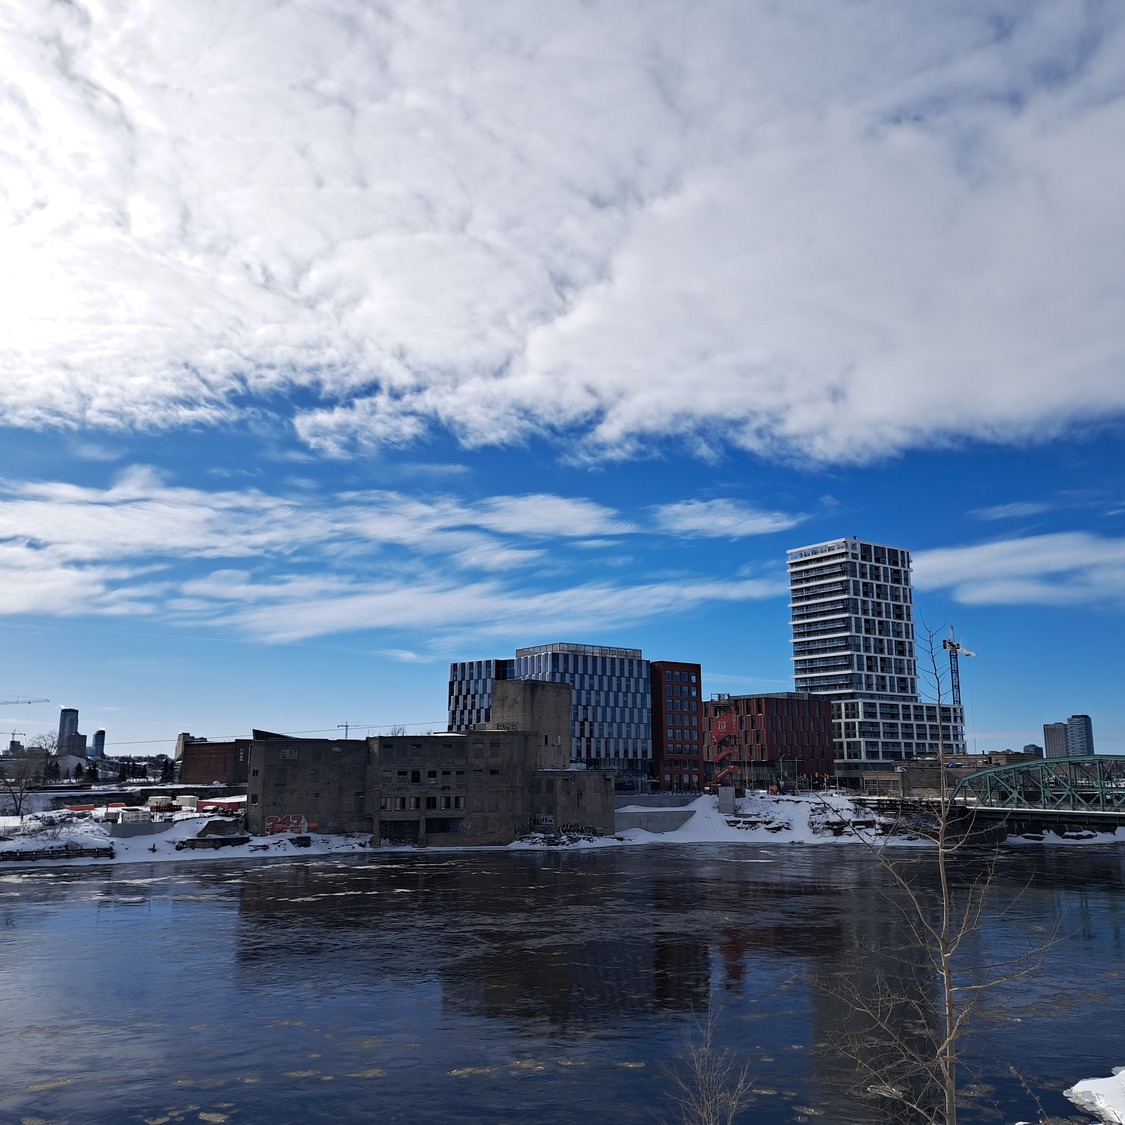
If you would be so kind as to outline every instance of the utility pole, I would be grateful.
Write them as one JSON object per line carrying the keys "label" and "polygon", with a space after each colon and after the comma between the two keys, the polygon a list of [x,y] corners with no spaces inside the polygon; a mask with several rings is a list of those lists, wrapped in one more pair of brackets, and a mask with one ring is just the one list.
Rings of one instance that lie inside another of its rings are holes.
{"label": "utility pole", "polygon": [[345,732],[345,740],[349,739],[348,738],[348,733],[350,728],[350,724],[346,721],[343,723],[337,724],[337,729],[343,729]]}

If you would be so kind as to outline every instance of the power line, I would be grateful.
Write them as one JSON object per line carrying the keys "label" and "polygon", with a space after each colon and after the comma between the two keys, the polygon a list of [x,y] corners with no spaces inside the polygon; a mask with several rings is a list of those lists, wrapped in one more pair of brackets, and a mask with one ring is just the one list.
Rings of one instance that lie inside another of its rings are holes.
{"label": "power line", "polygon": [[[444,724],[446,719],[406,723],[349,723],[350,728],[366,730],[393,727],[434,729],[440,724]],[[111,744],[115,747],[145,745],[174,745],[177,740],[165,738],[144,740],[116,741]],[[293,736],[334,732],[338,728],[315,728],[284,732],[277,732]],[[212,742],[233,741],[245,736],[239,735],[223,735],[221,736],[209,736],[206,740]]]}

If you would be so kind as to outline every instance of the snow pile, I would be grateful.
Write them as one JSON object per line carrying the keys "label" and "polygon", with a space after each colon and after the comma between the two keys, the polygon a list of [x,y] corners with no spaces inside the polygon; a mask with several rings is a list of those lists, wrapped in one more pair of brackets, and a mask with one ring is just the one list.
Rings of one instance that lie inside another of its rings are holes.
{"label": "snow pile", "polygon": [[1100,1120],[1108,1125],[1125,1125],[1125,1067],[1117,1067],[1112,1077],[1097,1079],[1089,1079],[1078,1082],[1075,1086],[1065,1091],[1066,1096],[1079,1107],[1097,1115]]}
{"label": "snow pile", "polygon": [[[861,841],[870,843],[886,838],[891,822],[857,805],[851,797],[834,791],[794,796],[774,796],[760,792],[738,799],[733,814],[720,813],[717,798],[706,794],[684,808],[692,814],[682,827],[660,834],[633,828],[617,835],[616,839],[629,844],[649,843],[659,841],[680,843],[691,842],[791,843],[824,844]],[[646,811],[639,807],[630,806],[619,811]],[[895,834],[894,839],[915,839],[909,835]]]}
{"label": "snow pile", "polygon": [[[15,864],[25,867],[59,864],[91,864],[108,862],[104,856],[80,856],[72,853],[112,848],[112,862],[151,862],[210,859],[294,857],[366,850],[368,837],[320,835],[312,832],[303,837],[281,835],[247,838],[242,834],[239,819],[186,813],[151,824],[152,831],[128,837],[110,835],[108,824],[96,814],[68,813],[40,814],[22,819],[7,818],[0,834],[0,853],[49,853],[50,859],[0,859],[4,866]],[[221,843],[219,847],[193,850],[192,844],[208,825],[223,827],[205,839]],[[224,835],[244,842],[225,846]]]}

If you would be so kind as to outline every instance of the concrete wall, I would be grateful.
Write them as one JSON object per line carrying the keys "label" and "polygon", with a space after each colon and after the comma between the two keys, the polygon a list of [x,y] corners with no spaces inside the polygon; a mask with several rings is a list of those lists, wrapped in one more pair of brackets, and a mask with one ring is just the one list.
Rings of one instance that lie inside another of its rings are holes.
{"label": "concrete wall", "polygon": [[250,775],[247,785],[246,823],[250,833],[265,834],[271,816],[299,815],[323,832],[369,832],[372,824],[365,808],[369,748],[366,740],[284,739],[252,742],[250,748]]}
{"label": "concrete wall", "polygon": [[689,820],[694,814],[693,810],[681,809],[658,809],[654,808],[634,811],[616,810],[616,831],[620,832],[636,828],[655,833],[664,833],[676,830]]}
{"label": "concrete wall", "polygon": [[614,798],[614,775],[612,771],[588,770],[538,771],[532,780],[530,805],[533,820],[538,816],[549,816],[556,830],[561,831],[567,826],[590,828],[597,834],[611,834],[615,831]]}
{"label": "concrete wall", "polygon": [[680,793],[666,792],[660,793],[635,795],[625,794],[618,794],[615,799],[615,803],[618,808],[625,806],[640,806],[646,808],[682,808],[692,803],[700,798],[701,793]]}
{"label": "concrete wall", "polygon": [[373,835],[393,841],[445,846],[508,843],[527,830],[529,782],[535,734],[503,730],[480,729],[464,734],[381,737],[371,739],[372,759],[368,789],[368,807],[373,819]]}
{"label": "concrete wall", "polygon": [[109,823],[106,827],[110,837],[124,839],[146,836],[158,835],[169,831],[173,826],[173,822],[169,821],[154,822],[150,820],[119,823]]}
{"label": "concrete wall", "polygon": [[526,680],[496,680],[492,690],[491,722],[485,726],[489,729],[534,732],[539,736],[534,741],[536,764],[539,768],[565,769],[573,758],[572,739],[573,689],[569,683]]}
{"label": "concrete wall", "polygon": [[179,781],[191,785],[209,785],[216,780],[226,784],[241,784],[247,782],[251,740],[243,739],[221,742],[196,741],[186,740],[182,734],[177,746],[177,754],[180,764]]}

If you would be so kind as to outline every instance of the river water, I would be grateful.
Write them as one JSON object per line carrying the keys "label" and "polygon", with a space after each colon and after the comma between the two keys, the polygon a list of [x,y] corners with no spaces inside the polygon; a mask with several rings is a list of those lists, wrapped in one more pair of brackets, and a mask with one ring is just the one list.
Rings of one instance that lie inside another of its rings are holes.
{"label": "river water", "polygon": [[[848,990],[863,996],[889,981],[921,990],[920,1006],[899,1012],[906,1040],[933,987],[907,963],[908,926],[893,879],[858,847],[659,845],[582,851],[382,852],[363,859],[192,863],[0,871],[2,1049],[0,1122],[467,1122],[628,1123],[678,1120],[671,1098],[677,1075],[693,1084],[684,1060],[709,1023],[714,1057],[729,1049],[753,1076],[753,1101],[738,1120],[763,1125],[797,1122],[880,1123],[898,1120],[895,1101],[864,1098],[853,1056],[880,1049],[861,1038]],[[1065,1120],[1084,1121],[1060,1092],[1079,1078],[1104,1075],[1125,1062],[1121,975],[1125,940],[1125,849],[1088,846],[1004,852],[992,875],[985,918],[965,945],[972,958],[1010,962],[1032,948],[1043,963],[1005,991],[1005,1005],[965,1050],[980,1066],[964,1123],[1032,1120],[1040,1109]],[[933,883],[930,860],[918,857],[910,877],[926,894]],[[975,859],[959,875],[960,893],[981,868]],[[996,964],[979,979],[1009,974]]]}

